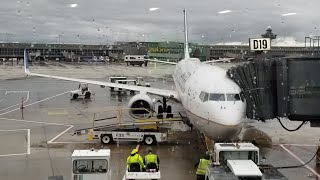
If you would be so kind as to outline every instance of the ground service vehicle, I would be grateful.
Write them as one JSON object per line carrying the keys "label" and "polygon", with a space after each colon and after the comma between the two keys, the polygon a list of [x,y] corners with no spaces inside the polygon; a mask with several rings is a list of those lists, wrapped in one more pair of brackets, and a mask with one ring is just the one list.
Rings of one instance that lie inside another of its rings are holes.
{"label": "ground service vehicle", "polygon": [[[122,116],[124,110],[113,110],[111,111],[105,111],[112,116],[107,117],[101,116],[102,112],[94,114],[94,118],[92,123],[92,127],[81,129],[75,130],[74,134],[78,135],[89,134],[88,140],[94,140],[92,139],[100,140],[104,144],[108,144],[116,142],[142,142],[147,145],[152,145],[161,142],[166,142],[168,139],[168,131],[182,131],[184,132],[192,129],[179,117],[160,119],[156,119],[156,117],[152,117],[149,119],[143,119],[132,121],[125,121]],[[113,120],[113,122],[109,122]]]}
{"label": "ground service vehicle", "polygon": [[[113,76],[109,77],[109,82],[123,84],[138,86],[141,86],[150,87],[150,83],[146,83],[142,84],[143,80],[143,77],[137,77],[135,81],[135,79],[128,79],[127,77],[123,76]],[[118,88],[110,87],[110,90],[113,91],[120,92],[124,92],[129,91],[121,88]],[[133,94],[134,94],[135,91],[131,90],[130,89],[130,93]]]}
{"label": "ground service vehicle", "polygon": [[110,159],[111,152],[110,149],[93,149],[89,150],[74,150],[72,154],[72,173],[71,180],[111,180],[111,176]]}
{"label": "ground service vehicle", "polygon": [[259,165],[259,148],[255,146],[251,143],[216,143],[214,146],[214,151],[213,155],[212,164],[208,165],[206,171],[206,180],[238,180],[243,179],[266,180],[287,180],[287,178],[271,165]]}
{"label": "ground service vehicle", "polygon": [[87,99],[89,99],[90,98],[92,93],[91,92],[88,87],[88,84],[86,83],[80,83],[78,89],[76,90],[70,91],[70,96],[71,94],[72,99],[76,99],[80,97]]}
{"label": "ground service vehicle", "polygon": [[158,142],[163,142],[167,141],[167,134],[164,132],[141,131],[135,130],[137,131],[132,130],[132,131],[125,130],[122,130],[118,131],[93,131],[93,139],[100,139],[103,144],[108,144],[117,141],[128,141],[139,142],[143,142],[148,145],[152,145],[157,143]]}
{"label": "ground service vehicle", "polygon": [[126,62],[127,66],[132,65],[132,66],[136,65],[143,66],[141,65],[145,64],[145,60],[144,55],[126,55],[124,59],[124,62]]}
{"label": "ground service vehicle", "polygon": [[129,172],[127,167],[127,169],[126,172],[122,180],[127,180],[131,179],[136,180],[160,180],[161,176],[160,170],[156,171],[158,170],[152,170],[141,172]]}

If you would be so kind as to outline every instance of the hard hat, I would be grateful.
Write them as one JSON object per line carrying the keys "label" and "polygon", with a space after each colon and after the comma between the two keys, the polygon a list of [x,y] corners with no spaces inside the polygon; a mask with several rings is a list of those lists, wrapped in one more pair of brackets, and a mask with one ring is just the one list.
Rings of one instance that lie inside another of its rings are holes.
{"label": "hard hat", "polygon": [[139,151],[137,149],[133,149],[131,153],[131,154],[135,154]]}

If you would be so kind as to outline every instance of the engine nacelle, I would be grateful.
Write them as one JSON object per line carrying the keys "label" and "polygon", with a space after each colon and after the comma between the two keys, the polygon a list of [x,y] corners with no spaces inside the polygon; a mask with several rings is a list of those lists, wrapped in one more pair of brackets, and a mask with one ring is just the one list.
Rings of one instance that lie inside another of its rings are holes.
{"label": "engine nacelle", "polygon": [[133,117],[139,119],[145,118],[149,118],[152,116],[152,112],[154,109],[154,103],[151,97],[144,93],[141,93],[136,95],[131,98],[128,104],[129,110],[129,114]]}

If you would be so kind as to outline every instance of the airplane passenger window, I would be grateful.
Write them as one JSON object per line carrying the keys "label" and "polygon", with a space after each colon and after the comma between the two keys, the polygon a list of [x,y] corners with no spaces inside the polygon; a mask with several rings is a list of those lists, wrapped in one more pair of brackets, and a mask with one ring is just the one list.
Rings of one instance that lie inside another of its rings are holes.
{"label": "airplane passenger window", "polygon": [[212,101],[225,101],[225,95],[224,94],[210,93],[210,95],[209,100]]}
{"label": "airplane passenger window", "polygon": [[239,94],[226,94],[227,98],[227,101],[240,101],[241,99]]}

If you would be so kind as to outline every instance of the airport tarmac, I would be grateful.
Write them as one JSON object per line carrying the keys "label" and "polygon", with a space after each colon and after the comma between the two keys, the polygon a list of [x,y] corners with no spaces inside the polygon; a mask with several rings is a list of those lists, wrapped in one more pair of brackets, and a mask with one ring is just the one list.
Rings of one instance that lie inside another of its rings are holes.
{"label": "airport tarmac", "polygon": [[[115,93],[110,93],[109,89],[93,85],[89,86],[94,95],[91,100],[70,100],[69,91],[78,88],[78,83],[34,77],[25,77],[20,66],[1,66],[0,74],[0,119],[1,123],[0,134],[0,180],[7,180],[24,179],[29,180],[46,179],[50,176],[62,176],[66,179],[71,179],[71,154],[74,149],[101,148],[111,148],[111,159],[112,179],[121,179],[125,171],[125,162],[127,157],[136,145],[135,143],[123,143],[104,146],[98,141],[86,141],[87,136],[71,136],[74,130],[91,126],[94,113],[105,111],[107,112],[116,108],[126,106],[131,95],[119,95]],[[311,159],[316,151],[316,146],[319,142],[320,129],[310,128],[309,124],[305,125],[298,132],[286,132],[277,121],[269,121],[265,123],[247,120],[245,127],[240,136],[246,136],[262,143],[261,156],[266,156],[266,162],[278,167],[298,165]],[[128,67],[124,65],[69,65],[57,65],[36,66],[29,68],[35,72],[40,72],[55,75],[102,80],[108,81],[107,77],[112,75],[141,76],[154,87],[174,88],[170,76],[174,68],[169,65],[150,65],[146,67]],[[160,157],[161,165],[162,179],[176,179],[191,180],[195,179],[193,166],[205,152],[197,132],[174,133],[170,135],[168,143],[159,144],[152,147]],[[313,160],[308,165],[300,168],[279,169],[289,179],[297,180],[304,179],[320,179],[320,170],[316,168],[315,161]],[[284,121],[285,125],[294,128],[298,123],[291,123]],[[140,154],[144,155],[147,146],[142,145]],[[180,112],[181,106],[174,104],[174,109]],[[22,112],[20,108],[22,100],[25,108]]]}

